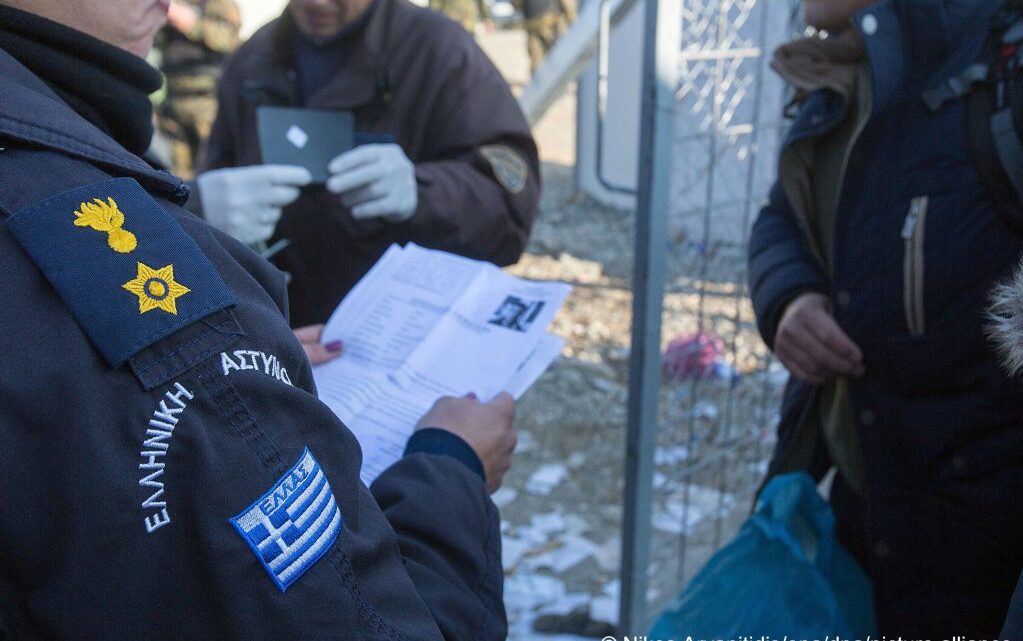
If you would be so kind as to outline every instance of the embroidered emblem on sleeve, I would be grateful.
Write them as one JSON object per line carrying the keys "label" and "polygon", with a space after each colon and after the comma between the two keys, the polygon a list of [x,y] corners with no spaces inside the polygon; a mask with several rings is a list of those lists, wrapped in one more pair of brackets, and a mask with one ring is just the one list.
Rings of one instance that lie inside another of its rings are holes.
{"label": "embroidered emblem on sleeve", "polygon": [[93,199],[92,203],[83,202],[74,213],[75,217],[74,226],[87,227],[108,234],[108,244],[110,248],[119,253],[131,253],[137,246],[137,237],[129,231],[122,229],[125,221],[125,217],[112,197],[108,197],[106,202],[98,198]]}
{"label": "embroidered emblem on sleeve", "polygon": [[190,292],[190,289],[174,280],[173,265],[168,265],[156,271],[140,261],[137,265],[137,277],[121,285],[124,289],[138,296],[140,315],[155,309],[159,309],[177,316],[176,299]]}
{"label": "embroidered emblem on sleeve", "polygon": [[504,145],[485,145],[480,148],[480,152],[483,157],[490,165],[496,178],[510,193],[517,194],[522,192],[526,185],[529,169],[526,161],[516,152]]}
{"label": "embroidered emblem on sleeve", "polygon": [[274,486],[238,515],[229,521],[249,546],[279,589],[284,592],[328,551],[338,537],[342,527],[342,517],[325,474],[307,448],[296,464]]}

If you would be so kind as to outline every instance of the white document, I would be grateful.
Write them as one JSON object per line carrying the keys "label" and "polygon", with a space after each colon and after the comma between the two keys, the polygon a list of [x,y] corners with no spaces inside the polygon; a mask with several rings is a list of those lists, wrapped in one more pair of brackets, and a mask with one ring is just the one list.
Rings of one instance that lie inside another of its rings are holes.
{"label": "white document", "polygon": [[518,399],[559,355],[564,340],[545,331],[571,289],[566,284],[533,282],[510,276],[493,265],[410,244],[403,249],[393,245],[333,313],[324,330],[322,342],[343,341],[346,349],[341,357],[313,369],[320,397],[356,435],[363,449],[362,479],[368,484],[399,458],[418,421],[439,397],[475,394],[484,402],[505,391]]}

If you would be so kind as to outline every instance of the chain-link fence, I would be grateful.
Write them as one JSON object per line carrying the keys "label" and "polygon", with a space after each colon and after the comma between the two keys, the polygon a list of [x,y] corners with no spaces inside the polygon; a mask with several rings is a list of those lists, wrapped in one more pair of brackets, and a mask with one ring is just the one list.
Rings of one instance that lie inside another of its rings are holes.
{"label": "chain-link fence", "polygon": [[772,358],[757,333],[746,283],[746,252],[750,227],[775,177],[777,153],[785,125],[782,115],[785,93],[783,83],[768,68],[773,49],[799,31],[795,2],[775,0],[682,0],[682,39],[675,119],[675,145],[662,337],[665,372],[661,389],[661,420],[654,463],[647,612],[652,617],[732,534],[748,513],[773,447],[773,428],[786,373]]}

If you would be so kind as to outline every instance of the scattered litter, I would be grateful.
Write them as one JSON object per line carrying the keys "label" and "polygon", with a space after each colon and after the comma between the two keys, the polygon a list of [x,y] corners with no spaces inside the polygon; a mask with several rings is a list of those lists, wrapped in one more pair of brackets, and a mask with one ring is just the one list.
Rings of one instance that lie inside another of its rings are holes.
{"label": "scattered litter", "polygon": [[724,341],[719,337],[708,332],[697,332],[680,336],[672,340],[667,347],[662,358],[662,368],[665,376],[673,380],[679,381],[692,380],[705,380],[715,375],[715,364],[720,361],[725,349]]}
{"label": "scattered litter", "polygon": [[618,600],[621,589],[621,583],[619,579],[615,579],[605,584],[602,590],[603,594],[614,598]]}
{"label": "scattered litter", "polygon": [[565,518],[561,513],[555,512],[533,514],[530,519],[530,526],[541,533],[547,535],[558,532],[563,532],[566,528]]}
{"label": "scattered litter", "polygon": [[523,430],[519,430],[517,434],[517,441],[515,451],[516,454],[520,454],[532,451],[536,446],[536,438],[531,432]]}
{"label": "scattered litter", "polygon": [[555,543],[553,548],[533,556],[528,555],[523,564],[532,569],[546,568],[558,573],[566,572],[594,554],[595,547],[590,541],[581,537],[567,537],[561,541]]}
{"label": "scattered litter", "polygon": [[734,496],[730,494],[723,494],[719,491],[709,488],[697,486],[689,486],[687,500],[680,499],[667,501],[662,505],[656,508],[652,520],[652,526],[657,530],[680,535],[689,535],[699,523],[709,518],[719,518],[725,515],[735,502]]}
{"label": "scattered litter", "polygon": [[619,601],[617,597],[605,596],[598,596],[591,601],[589,615],[592,620],[617,625],[618,621],[619,607]]}
{"label": "scattered litter", "polygon": [[491,494],[491,499],[498,508],[505,508],[517,498],[518,494],[517,490],[508,486],[504,486],[492,495]]}
{"label": "scattered litter", "polygon": [[504,537],[502,541],[502,564],[506,573],[514,570],[526,553],[530,548],[530,543],[519,539],[508,537]]}
{"label": "scattered litter", "polygon": [[565,465],[561,464],[546,464],[540,466],[529,479],[526,484],[525,489],[532,494],[542,496],[550,494],[552,490],[563,482],[567,475],[567,469]]}
{"label": "scattered litter", "polygon": [[779,387],[783,386],[788,382],[790,374],[786,368],[778,361],[772,361],[768,367],[765,374],[768,381],[772,384]]}
{"label": "scattered litter", "polygon": [[624,390],[624,386],[616,381],[603,378],[595,378],[590,380],[591,385],[596,389],[607,394],[611,395]]}
{"label": "scattered litter", "polygon": [[692,415],[699,419],[704,419],[712,421],[717,419],[719,415],[719,409],[713,402],[704,400],[696,403],[692,409]]}
{"label": "scattered litter", "polygon": [[621,549],[621,541],[619,537],[612,537],[602,544],[596,547],[594,554],[594,558],[601,570],[609,573],[613,572],[617,573],[620,567]]}
{"label": "scattered litter", "polygon": [[505,578],[505,599],[510,608],[518,610],[534,610],[542,606],[565,598],[567,593],[564,583],[559,579],[545,575],[521,572]]}
{"label": "scattered litter", "polygon": [[654,459],[655,465],[663,465],[674,466],[688,459],[690,454],[689,449],[685,446],[676,446],[667,448],[657,448],[654,455]]}
{"label": "scattered litter", "polygon": [[582,535],[590,529],[589,523],[583,518],[576,514],[565,514],[563,518],[566,533],[575,536]]}

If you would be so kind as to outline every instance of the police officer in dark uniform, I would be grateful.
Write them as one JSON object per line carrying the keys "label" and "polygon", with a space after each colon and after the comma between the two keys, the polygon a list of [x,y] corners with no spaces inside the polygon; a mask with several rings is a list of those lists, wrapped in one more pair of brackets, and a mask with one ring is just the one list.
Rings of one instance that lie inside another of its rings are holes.
{"label": "police officer in dark uniform", "polygon": [[[290,274],[289,305],[294,326],[324,323],[341,300],[393,243],[413,243],[503,265],[517,262],[524,248],[539,204],[540,164],[530,128],[505,80],[469,34],[445,17],[404,0],[290,0],[286,12],[253,35],[227,62],[218,89],[218,115],[199,169],[198,194],[207,223],[245,242],[288,240],[290,244],[272,260]],[[326,167],[326,184],[297,190],[311,180],[307,172],[279,166],[263,166],[257,123],[257,111],[266,105],[352,112],[357,148],[339,153]]]}
{"label": "police officer in dark uniform", "polygon": [[160,86],[159,74],[141,61],[167,11],[167,0],[0,0],[0,260],[7,285],[0,307],[0,345],[5,373],[0,384],[0,639],[501,639],[505,636],[498,514],[487,493],[497,488],[511,458],[513,403],[503,396],[485,404],[470,398],[442,400],[424,417],[404,456],[368,489],[359,482],[361,455],[356,439],[316,396],[309,365],[284,316],[285,292],[282,275],[237,242],[179,209],[189,194],[182,181],[139,160],[153,131],[146,93]]}

